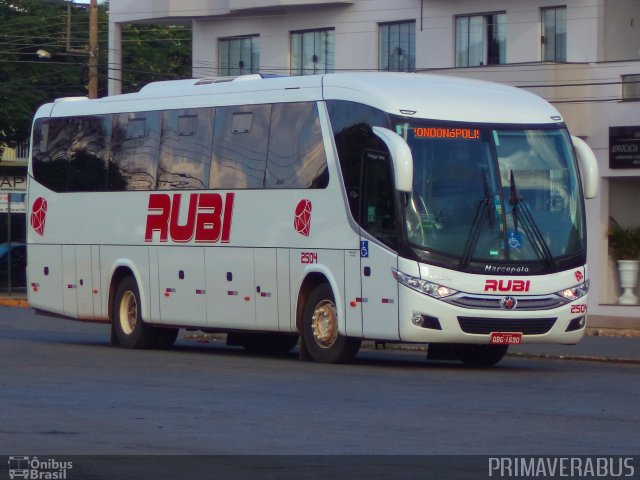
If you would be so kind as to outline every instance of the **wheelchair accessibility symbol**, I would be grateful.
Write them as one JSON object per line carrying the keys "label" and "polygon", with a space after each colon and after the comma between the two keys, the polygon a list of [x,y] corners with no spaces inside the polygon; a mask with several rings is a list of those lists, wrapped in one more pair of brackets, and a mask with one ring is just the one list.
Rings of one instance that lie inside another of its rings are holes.
{"label": "wheelchair accessibility symbol", "polygon": [[368,241],[364,240],[361,240],[360,245],[360,254],[361,258],[368,258],[369,256],[369,249]]}
{"label": "wheelchair accessibility symbol", "polygon": [[521,232],[517,232],[511,231],[512,232],[508,232],[508,243],[510,248],[519,249],[523,248],[523,241],[522,234]]}

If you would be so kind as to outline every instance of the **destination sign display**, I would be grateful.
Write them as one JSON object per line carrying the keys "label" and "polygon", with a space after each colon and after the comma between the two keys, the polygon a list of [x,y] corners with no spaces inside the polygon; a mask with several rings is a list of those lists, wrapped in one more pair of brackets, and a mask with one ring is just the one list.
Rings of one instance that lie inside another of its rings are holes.
{"label": "destination sign display", "polygon": [[455,139],[476,140],[480,139],[480,129],[464,128],[431,127],[414,127],[413,130],[415,138],[434,138],[441,139],[439,138]]}

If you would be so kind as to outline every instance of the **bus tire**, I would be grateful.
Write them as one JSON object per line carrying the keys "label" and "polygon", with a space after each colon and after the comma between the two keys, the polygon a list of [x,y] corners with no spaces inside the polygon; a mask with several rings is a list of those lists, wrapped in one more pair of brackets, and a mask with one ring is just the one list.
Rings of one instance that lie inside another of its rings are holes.
{"label": "bus tire", "polygon": [[338,332],[338,319],[333,292],[329,284],[323,283],[313,290],[305,305],[302,322],[302,335],[306,352],[314,361],[322,363],[345,363],[351,361],[358,353],[362,340],[358,338],[347,337],[342,335]]}
{"label": "bus tire", "polygon": [[143,322],[141,317],[140,298],[138,287],[133,277],[128,276],[122,279],[118,285],[113,301],[111,322],[112,326],[112,335],[121,347],[130,349],[153,348],[157,339],[157,330],[147,325]]}
{"label": "bus tire", "polygon": [[455,350],[458,357],[465,365],[479,367],[486,367],[496,365],[504,356],[508,349],[508,345],[465,344],[460,344],[456,346]]}

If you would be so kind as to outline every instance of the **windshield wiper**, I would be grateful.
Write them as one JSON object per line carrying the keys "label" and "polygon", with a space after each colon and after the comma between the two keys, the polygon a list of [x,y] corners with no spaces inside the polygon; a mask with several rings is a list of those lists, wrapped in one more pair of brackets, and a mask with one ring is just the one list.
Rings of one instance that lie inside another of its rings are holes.
{"label": "windshield wiper", "polygon": [[483,182],[484,198],[478,202],[471,228],[464,247],[463,254],[459,263],[459,269],[462,270],[467,267],[470,262],[472,254],[474,252],[480,237],[484,214],[486,212],[488,221],[490,226],[493,227],[493,221],[491,209],[492,203],[492,196],[489,190],[486,174],[483,172],[482,176]]}
{"label": "windshield wiper", "polygon": [[532,242],[534,250],[540,259],[546,262],[551,269],[555,270],[556,265],[550,250],[541,232],[532,215],[529,207],[523,198],[518,198],[513,170],[510,170],[510,188],[509,203],[512,207],[512,215],[515,233],[518,233],[518,222],[521,221],[523,229]]}

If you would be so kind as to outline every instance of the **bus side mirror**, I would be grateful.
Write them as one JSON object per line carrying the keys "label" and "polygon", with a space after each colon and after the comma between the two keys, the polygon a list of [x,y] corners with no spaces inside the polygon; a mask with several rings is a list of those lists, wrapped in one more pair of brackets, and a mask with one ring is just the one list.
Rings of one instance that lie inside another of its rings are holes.
{"label": "bus side mirror", "polygon": [[575,136],[571,137],[578,160],[581,175],[582,175],[584,194],[585,198],[589,199],[594,198],[598,195],[599,185],[599,170],[597,160],[593,152],[586,142]]}
{"label": "bus side mirror", "polygon": [[374,134],[380,138],[386,145],[390,153],[392,161],[394,173],[396,190],[408,193],[412,191],[413,183],[413,163],[412,154],[410,148],[404,139],[394,132],[386,128],[375,126],[373,128]]}

